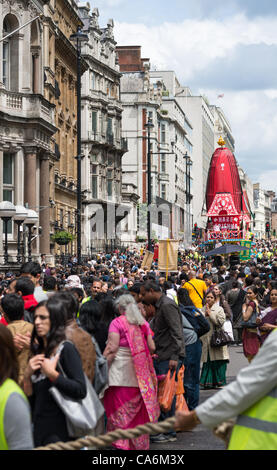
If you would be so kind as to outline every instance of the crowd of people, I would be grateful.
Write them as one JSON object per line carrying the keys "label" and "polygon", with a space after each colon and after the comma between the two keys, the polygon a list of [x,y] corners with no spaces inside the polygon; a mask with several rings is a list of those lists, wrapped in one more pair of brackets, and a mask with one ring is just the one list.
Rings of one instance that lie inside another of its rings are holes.
{"label": "crowd of people", "polygon": [[[277,242],[257,241],[250,259],[242,262],[238,256],[209,258],[200,246],[178,253],[178,270],[172,274],[159,271],[158,260],[154,261],[150,270],[142,269],[143,252],[138,249],[128,249],[123,252],[99,253],[79,266],[74,258],[65,266],[34,262],[24,263],[18,273],[0,273],[0,351],[1,355],[0,374],[0,449],[29,449],[55,442],[71,440],[65,415],[48,390],[54,386],[72,400],[80,400],[86,396],[86,376],[96,389],[105,411],[104,431],[132,428],[144,423],[161,421],[176,414],[176,396],[172,402],[170,410],[166,412],[160,406],[158,395],[159,386],[165,379],[169,370],[178,372],[183,364],[185,368],[183,383],[186,403],[190,414],[199,408],[200,389],[221,389],[227,385],[226,375],[229,359],[229,346],[241,345],[246,358],[251,363],[277,325]],[[113,443],[114,448],[126,450],[149,450],[149,436],[144,435],[134,439],[122,439]],[[230,343],[214,348],[210,340],[218,328],[228,332]],[[176,429],[150,437],[151,442],[162,443],[176,440]],[[106,382],[101,375],[99,359],[107,365]],[[185,426],[183,414],[179,414],[180,427]]]}

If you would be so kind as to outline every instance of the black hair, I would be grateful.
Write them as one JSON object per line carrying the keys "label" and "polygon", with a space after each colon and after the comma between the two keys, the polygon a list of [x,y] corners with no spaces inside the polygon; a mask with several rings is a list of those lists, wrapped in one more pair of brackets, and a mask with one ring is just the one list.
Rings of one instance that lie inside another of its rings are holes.
{"label": "black hair", "polygon": [[74,288],[69,289],[69,293],[70,292],[74,294],[77,294],[79,298],[80,296],[83,301],[84,296],[84,292],[82,288],[76,287],[72,287]]}
{"label": "black hair", "polygon": [[101,311],[100,304],[95,300],[89,300],[82,304],[79,314],[79,321],[82,328],[86,331],[91,334],[95,334],[101,327]]}
{"label": "black hair", "polygon": [[55,277],[53,276],[45,276],[43,282],[43,289],[46,291],[54,290],[57,284],[57,281]]}
{"label": "black hair", "polygon": [[181,287],[181,288],[178,289],[177,294],[178,302],[183,305],[186,306],[195,306],[190,298],[189,294],[187,290],[187,289]]}
{"label": "black hair", "polygon": [[57,301],[62,302],[65,307],[66,322],[67,321],[69,321],[75,318],[76,318],[79,308],[79,303],[75,295],[70,291],[65,290],[67,291],[60,291],[51,296],[51,299],[53,299]]}
{"label": "black hair", "polygon": [[25,276],[21,276],[16,282],[15,287],[15,291],[16,293],[20,291],[20,293],[21,291],[23,296],[30,295],[34,293],[34,288],[35,288],[34,284],[30,278]]}
{"label": "black hair", "polygon": [[103,322],[108,327],[112,320],[118,316],[118,312],[115,306],[115,302],[112,296],[110,295],[109,295],[98,303],[101,311],[101,322]]}
{"label": "black hair", "polygon": [[24,313],[24,302],[21,296],[20,296],[16,294],[6,294],[1,300],[1,305],[4,312],[7,316],[10,322],[14,321],[23,319]]}
{"label": "black hair", "polygon": [[162,292],[161,286],[157,283],[153,281],[146,281],[140,286],[144,288],[146,292],[148,292],[152,289],[155,292]]}
{"label": "black hair", "polygon": [[133,292],[137,294],[141,293],[140,292],[140,289],[143,284],[144,283],[138,282],[137,282],[133,284],[134,285],[129,288],[128,289],[129,292]]}
{"label": "black hair", "polygon": [[20,270],[20,274],[30,274],[34,277],[38,276],[36,275],[42,273],[42,270],[40,264],[37,262],[29,261],[31,262],[27,262],[22,265],[21,266]]}
{"label": "black hair", "polygon": [[47,300],[42,301],[37,305],[35,309],[34,316],[38,308],[45,306],[49,313],[50,321],[50,330],[47,336],[47,343],[45,348],[43,340],[37,333],[35,325],[31,337],[31,344],[30,348],[32,353],[37,354],[44,353],[46,357],[50,357],[57,345],[59,345],[65,338],[65,329],[67,317],[66,306],[62,299],[56,297],[60,294],[55,294]]}

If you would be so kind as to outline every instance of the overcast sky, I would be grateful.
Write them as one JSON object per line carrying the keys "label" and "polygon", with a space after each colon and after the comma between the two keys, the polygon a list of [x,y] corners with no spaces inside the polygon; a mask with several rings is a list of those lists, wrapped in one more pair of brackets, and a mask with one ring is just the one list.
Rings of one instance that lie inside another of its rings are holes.
{"label": "overcast sky", "polygon": [[[115,39],[119,45],[142,45],[142,56],[150,58],[152,67],[163,70],[175,70],[181,85],[190,87],[194,95],[203,94],[207,96],[211,104],[221,106],[231,125],[236,144],[236,158],[253,182],[260,181],[264,189],[272,189],[277,192],[277,161],[276,157],[277,121],[277,0],[271,0],[122,0],[98,0],[91,3],[92,7],[98,7],[100,15],[99,20],[100,26],[104,27],[109,18],[113,18],[115,23]],[[218,94],[224,94],[224,98],[218,99]]]}

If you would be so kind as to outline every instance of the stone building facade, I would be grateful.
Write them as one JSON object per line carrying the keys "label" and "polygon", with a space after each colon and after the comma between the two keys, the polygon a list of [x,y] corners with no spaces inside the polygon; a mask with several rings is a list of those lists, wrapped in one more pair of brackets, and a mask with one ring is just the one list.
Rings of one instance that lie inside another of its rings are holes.
{"label": "stone building facade", "polygon": [[[77,3],[73,0],[50,0],[44,20],[45,30],[45,54],[44,77],[45,95],[49,101],[55,105],[55,125],[57,130],[51,142],[51,151],[49,161],[49,182],[50,214],[50,235],[60,230],[64,230],[76,235],[76,216],[77,200],[76,196],[77,186],[77,165],[76,161],[77,151],[77,99],[76,95],[77,77],[77,60],[76,49],[69,37],[76,32],[79,26],[84,26],[79,16]],[[59,246],[51,243],[51,239],[45,240],[45,245],[49,245],[49,240],[52,254],[68,253],[72,254],[76,253],[76,239],[67,246]],[[87,66],[85,61],[81,58],[81,73],[85,72]],[[84,245],[81,250],[84,252]]]}
{"label": "stone building facade", "polygon": [[123,110],[120,100],[120,74],[117,62],[116,45],[113,30],[113,20],[109,20],[105,28],[99,26],[99,12],[96,7],[91,11],[88,3],[79,2],[79,14],[84,26],[82,31],[88,35],[89,41],[82,46],[82,55],[88,64],[88,68],[82,77],[82,189],[84,193],[83,204],[83,236],[85,252],[90,254],[97,250],[112,249],[121,244],[121,233],[124,222],[130,211],[127,197],[122,198],[122,157],[127,149],[127,141],[122,136],[122,114]]}
{"label": "stone building facade", "polygon": [[[55,122],[55,105],[44,96],[44,77],[43,70],[45,58],[44,41],[44,28],[42,17],[45,7],[45,1],[28,2],[21,0],[1,0],[0,5],[0,28],[1,32],[0,53],[1,66],[0,71],[0,194],[1,200],[8,200],[15,205],[23,205],[36,211],[39,216],[39,221],[37,225],[41,225],[44,233],[49,232],[49,220],[47,215],[49,206],[48,186],[49,182],[48,173],[48,163],[51,150],[51,142],[56,131]],[[8,229],[9,255],[13,258],[16,254],[16,246],[17,232],[15,224],[11,222]],[[34,255],[38,255],[41,251],[39,236],[32,245]],[[43,250],[49,254],[49,248],[44,245]]]}

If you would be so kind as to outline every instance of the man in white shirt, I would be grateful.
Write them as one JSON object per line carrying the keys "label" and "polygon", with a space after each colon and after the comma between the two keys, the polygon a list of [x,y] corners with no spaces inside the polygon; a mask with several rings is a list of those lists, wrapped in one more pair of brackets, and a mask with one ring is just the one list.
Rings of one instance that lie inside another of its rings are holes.
{"label": "man in white shirt", "polygon": [[269,336],[251,363],[239,372],[237,379],[220,391],[190,412],[176,412],[176,428],[185,431],[193,429],[196,425],[201,423],[208,428],[212,429],[225,421],[236,418],[264,397],[268,395],[273,389],[277,387],[277,331],[273,331]]}

